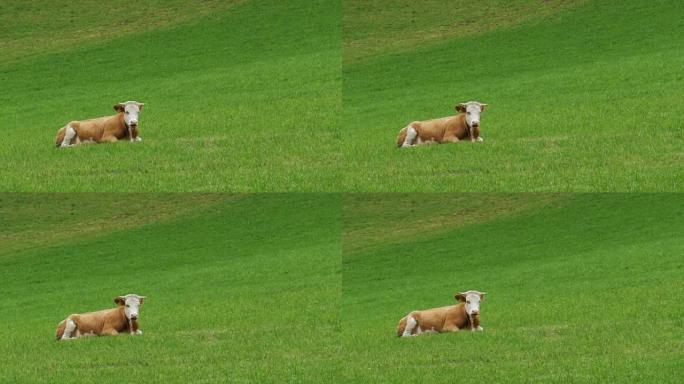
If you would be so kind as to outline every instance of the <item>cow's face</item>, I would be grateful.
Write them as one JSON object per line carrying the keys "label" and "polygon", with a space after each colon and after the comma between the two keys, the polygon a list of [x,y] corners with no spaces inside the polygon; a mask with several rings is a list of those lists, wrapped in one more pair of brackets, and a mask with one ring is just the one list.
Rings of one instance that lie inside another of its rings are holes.
{"label": "cow's face", "polygon": [[127,126],[132,128],[136,128],[138,124],[139,118],[139,114],[145,104],[132,101],[123,103],[119,103],[114,106],[115,111],[124,113],[124,120]]}
{"label": "cow's face", "polygon": [[455,295],[456,300],[460,301],[465,303],[465,307],[466,313],[470,316],[475,316],[479,315],[480,311],[480,304],[484,299],[486,293],[475,291],[469,291],[465,292],[460,292]]}
{"label": "cow's face", "polygon": [[483,104],[475,101],[470,101],[470,102],[458,104],[455,109],[459,112],[465,113],[466,122],[469,127],[474,128],[479,128],[480,124],[480,115],[484,110],[487,104]]}
{"label": "cow's face", "polygon": [[140,296],[133,294],[123,296],[119,296],[115,298],[115,303],[122,306],[125,306],[124,311],[127,319],[133,321],[138,319],[140,306],[142,305],[145,298],[144,296]]}

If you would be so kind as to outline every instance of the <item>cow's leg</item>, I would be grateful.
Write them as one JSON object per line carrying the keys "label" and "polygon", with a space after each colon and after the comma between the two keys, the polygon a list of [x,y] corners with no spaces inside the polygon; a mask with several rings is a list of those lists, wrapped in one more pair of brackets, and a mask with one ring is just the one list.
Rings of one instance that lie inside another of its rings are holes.
{"label": "cow's leg", "polygon": [[402,335],[402,337],[406,337],[414,335],[413,334],[413,332],[416,327],[418,323],[416,319],[415,318],[413,313],[412,313],[407,316],[406,326]]}
{"label": "cow's leg", "polygon": [[63,334],[61,340],[66,340],[72,338],[72,334],[74,334],[74,331],[78,332],[76,323],[70,318],[69,317],[66,321],[65,329]]}
{"label": "cow's leg", "polygon": [[480,135],[480,131],[479,127],[475,127],[471,129],[471,138],[473,142],[477,141],[478,142],[483,141],[482,137]]}
{"label": "cow's leg", "polygon": [[138,142],[142,141],[142,139],[139,135],[139,131],[138,131],[137,127],[135,128],[131,128],[130,134],[131,136],[131,142]]}
{"label": "cow's leg", "polygon": [[115,142],[119,140],[114,136],[112,135],[106,135],[105,137],[104,135],[100,141],[101,142]]}
{"label": "cow's leg", "polygon": [[139,329],[139,324],[137,320],[133,320],[129,322],[129,333],[132,335],[142,335],[142,330]]}
{"label": "cow's leg", "polygon": [[443,332],[457,332],[460,330],[455,324],[451,323],[446,323],[442,329]]}
{"label": "cow's leg", "polygon": [[414,145],[414,141],[416,138],[417,134],[418,134],[416,129],[411,125],[410,125],[406,127],[407,131],[406,132],[406,137],[402,146],[403,147],[410,147]]}
{"label": "cow's leg", "polygon": [[118,331],[113,328],[109,327],[106,327],[102,330],[102,334],[109,335],[117,335],[118,333]]}
{"label": "cow's leg", "polygon": [[68,147],[70,146],[72,141],[76,135],[77,134],[75,129],[71,126],[67,126],[65,130],[65,132],[64,137],[60,146],[63,147]]}

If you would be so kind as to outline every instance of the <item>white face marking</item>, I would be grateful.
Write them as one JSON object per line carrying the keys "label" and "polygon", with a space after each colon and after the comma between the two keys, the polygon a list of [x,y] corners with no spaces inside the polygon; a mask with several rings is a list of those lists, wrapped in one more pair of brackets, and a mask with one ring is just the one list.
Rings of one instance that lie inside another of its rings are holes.
{"label": "white face marking", "polygon": [[479,315],[480,311],[480,303],[484,297],[484,294],[477,291],[469,291],[462,294],[466,297],[465,306],[466,313],[470,316]]}
{"label": "white face marking", "polygon": [[466,111],[466,121],[469,127],[478,126],[480,123],[480,115],[482,111],[482,104],[477,102],[469,102],[465,103]]}
{"label": "white face marking", "polygon": [[139,308],[141,304],[140,298],[136,296],[125,296],[125,315],[127,319],[132,320],[137,320],[139,313]]}
{"label": "white face marking", "polygon": [[140,109],[138,105],[129,103],[125,105],[124,112],[124,117],[125,123],[129,126],[134,126],[138,124],[139,118],[139,113]]}

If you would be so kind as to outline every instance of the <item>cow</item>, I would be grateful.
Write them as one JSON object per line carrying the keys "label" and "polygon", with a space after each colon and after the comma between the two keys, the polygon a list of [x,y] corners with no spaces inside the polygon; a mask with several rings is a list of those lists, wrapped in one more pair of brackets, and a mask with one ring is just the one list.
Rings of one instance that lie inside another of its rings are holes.
{"label": "cow", "polygon": [[81,314],[72,314],[58,324],[56,332],[56,338],[58,341],[63,340],[73,339],[84,336],[101,335],[113,335],[126,332],[132,335],[141,335],[142,331],[139,327],[139,310],[144,301],[145,297],[134,294],[114,297],[114,301],[118,306],[115,308]]}
{"label": "cow", "polygon": [[467,139],[473,142],[478,141],[484,141],[480,134],[480,115],[484,110],[487,105],[476,101],[468,101],[470,102],[457,104],[454,109],[459,113],[456,115],[442,118],[423,121],[415,121],[400,130],[397,140],[397,147],[410,147],[423,144],[456,142]]}
{"label": "cow", "polygon": [[96,143],[115,142],[119,140],[127,139],[134,143],[143,139],[139,136],[138,122],[139,124],[139,113],[145,104],[134,101],[129,101],[121,103],[117,103],[113,107],[117,114],[115,115],[80,121],[72,121],[58,131],[55,141],[56,147],[67,147],[78,144],[85,143]]}
{"label": "cow", "polygon": [[397,336],[402,337],[414,336],[426,333],[435,333],[456,332],[462,329],[469,329],[472,331],[482,331],[483,329],[480,324],[480,302],[484,300],[486,293],[472,290],[465,292],[460,292],[455,295],[455,299],[460,302],[459,304],[431,309],[415,311],[411,312],[400,320],[397,329]]}

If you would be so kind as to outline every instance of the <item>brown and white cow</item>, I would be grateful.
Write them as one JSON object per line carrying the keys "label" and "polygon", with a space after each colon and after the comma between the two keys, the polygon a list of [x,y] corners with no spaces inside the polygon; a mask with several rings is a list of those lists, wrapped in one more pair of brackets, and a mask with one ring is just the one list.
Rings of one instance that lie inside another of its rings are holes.
{"label": "brown and white cow", "polygon": [[127,101],[127,102],[115,104],[113,107],[117,113],[116,115],[80,121],[72,121],[58,131],[55,141],[56,147],[67,147],[73,145],[84,143],[93,143],[114,142],[120,140],[127,139],[131,141],[141,141],[142,139],[139,135],[138,125],[139,119],[139,113],[145,104],[134,101]]}
{"label": "brown and white cow", "polygon": [[485,293],[471,290],[471,291],[457,293],[454,298],[461,303],[454,305],[424,310],[413,311],[400,320],[397,329],[397,335],[403,337],[419,335],[423,333],[437,333],[454,332],[464,329],[469,329],[472,331],[482,331],[483,329],[480,325],[480,302],[485,298]]}
{"label": "brown and white cow", "polygon": [[81,314],[72,314],[58,324],[56,335],[57,340],[66,340],[85,336],[98,335],[113,335],[126,332],[132,335],[141,335],[143,331],[139,329],[139,309],[146,297],[133,294],[128,295],[115,297],[114,301],[118,306],[115,308]]}
{"label": "brown and white cow", "polygon": [[461,103],[455,106],[456,111],[460,113],[456,115],[442,118],[423,121],[414,121],[407,126],[401,129],[397,138],[397,147],[411,147],[417,145],[423,144],[456,142],[467,139],[471,141],[484,141],[480,134],[480,115],[488,104],[483,104],[476,101],[470,101],[466,103]]}

